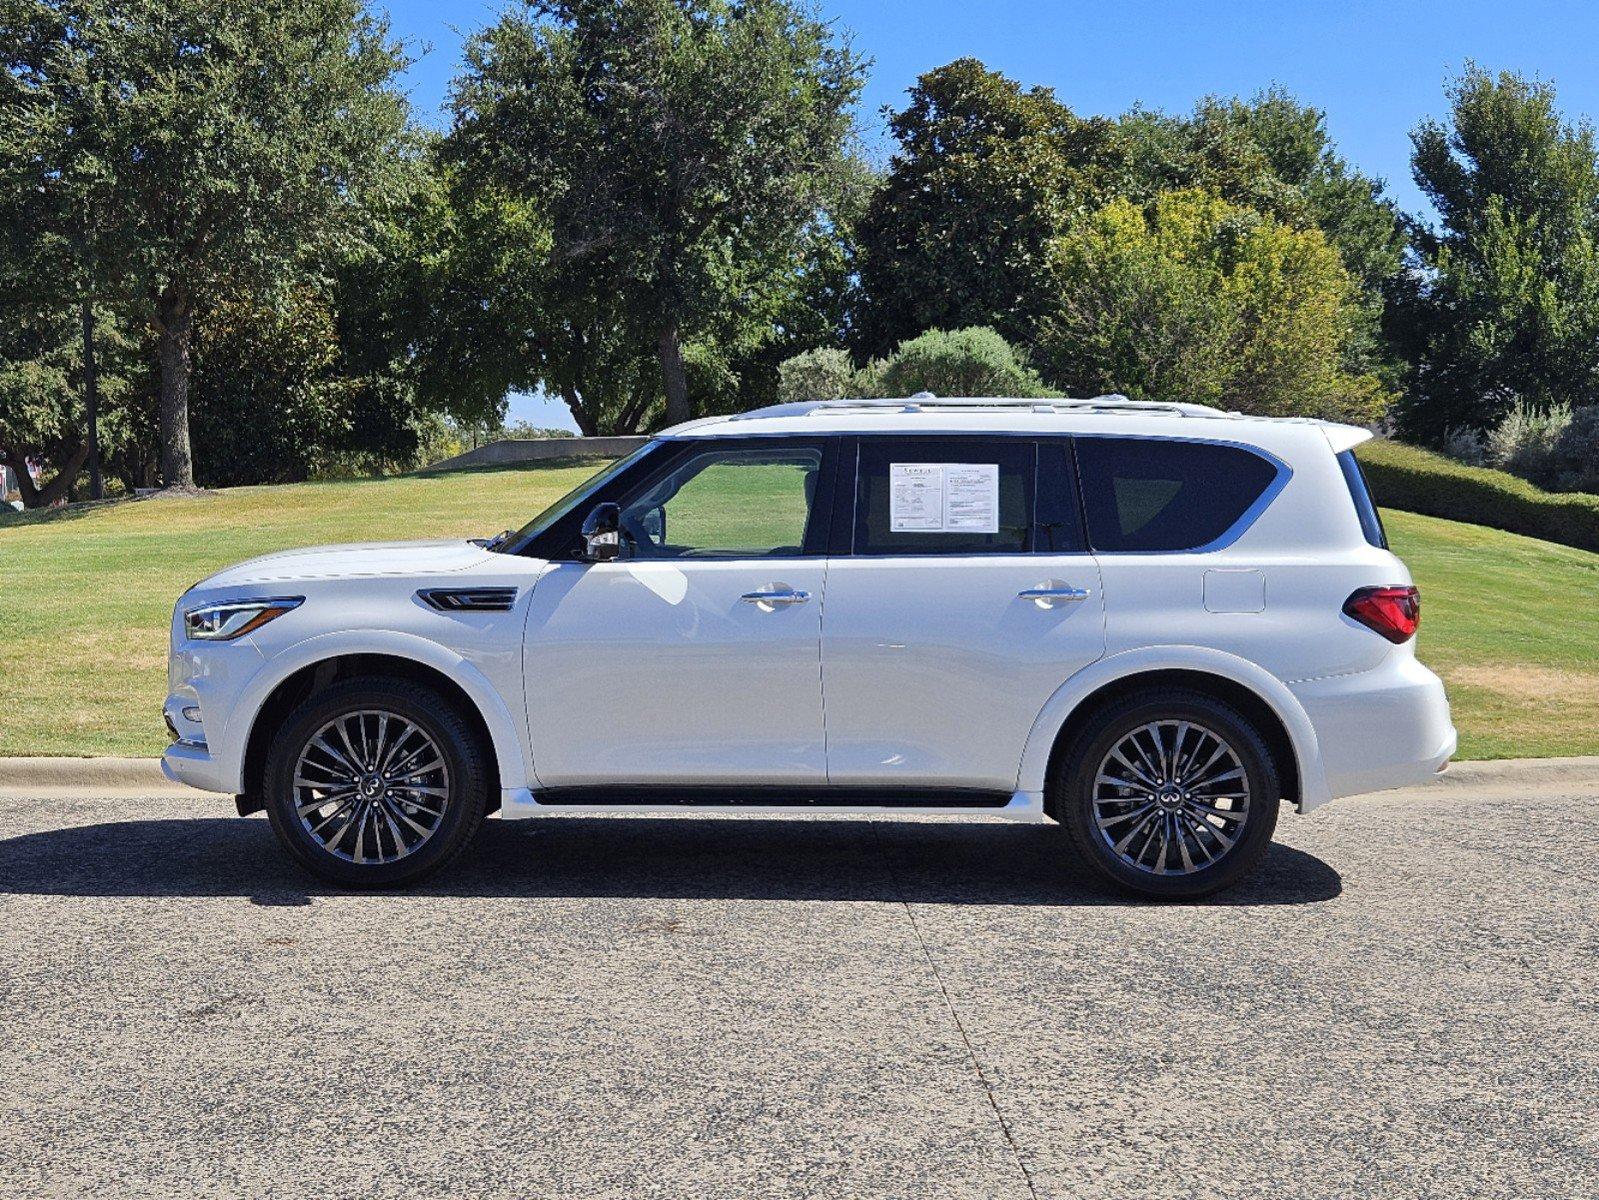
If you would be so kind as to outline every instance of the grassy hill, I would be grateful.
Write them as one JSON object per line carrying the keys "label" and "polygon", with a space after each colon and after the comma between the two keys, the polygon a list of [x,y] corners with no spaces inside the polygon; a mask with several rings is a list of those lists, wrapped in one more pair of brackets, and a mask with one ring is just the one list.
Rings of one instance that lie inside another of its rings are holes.
{"label": "grassy hill", "polygon": [[[157,754],[165,742],[158,710],[164,696],[167,624],[174,598],[199,578],[239,559],[297,545],[364,540],[482,536],[522,523],[591,473],[593,466],[558,465],[364,481],[231,489],[190,498],[163,498],[64,512],[0,518],[0,754]],[[1472,525],[1390,510],[1384,514],[1396,549],[1410,565],[1425,596],[1420,656],[1445,677],[1462,734],[1463,758],[1599,754],[1599,554]]]}

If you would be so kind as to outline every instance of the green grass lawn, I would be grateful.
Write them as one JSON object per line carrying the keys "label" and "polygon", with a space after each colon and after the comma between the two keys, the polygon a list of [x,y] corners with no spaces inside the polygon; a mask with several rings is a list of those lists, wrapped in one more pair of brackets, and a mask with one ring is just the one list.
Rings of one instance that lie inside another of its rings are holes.
{"label": "green grass lawn", "polygon": [[[158,709],[164,696],[167,624],[174,599],[196,580],[229,563],[274,550],[313,543],[486,535],[524,522],[593,471],[593,465],[562,465],[351,482],[231,489],[190,498],[162,498],[66,512],[0,518],[0,754],[156,754],[165,743]],[[1414,571],[1425,597],[1420,655],[1448,681],[1465,758],[1599,753],[1599,554],[1442,519],[1390,511],[1384,514],[1396,548]]]}

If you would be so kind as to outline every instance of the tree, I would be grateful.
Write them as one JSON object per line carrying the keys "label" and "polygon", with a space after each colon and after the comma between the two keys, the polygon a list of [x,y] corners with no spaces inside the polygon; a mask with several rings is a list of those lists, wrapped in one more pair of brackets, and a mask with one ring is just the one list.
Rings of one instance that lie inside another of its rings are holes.
{"label": "tree", "polygon": [[1167,191],[1200,188],[1296,229],[1319,228],[1359,285],[1357,319],[1344,350],[1346,368],[1355,373],[1395,374],[1394,355],[1384,339],[1381,324],[1385,306],[1403,276],[1406,239],[1400,213],[1383,195],[1383,184],[1358,172],[1336,153],[1321,110],[1299,103],[1282,87],[1273,87],[1247,100],[1218,97],[1202,98],[1188,116],[1174,116],[1136,108],[1118,121],[1113,192],[1145,204]]}
{"label": "tree", "polygon": [[98,215],[101,268],[135,300],[157,334],[160,367],[159,420],[162,473],[168,486],[193,486],[189,409],[192,340],[197,314],[224,289],[247,289],[265,298],[290,285],[317,258],[357,238],[356,203],[393,169],[405,124],[405,101],[390,85],[405,61],[400,49],[358,0],[259,0],[246,6],[218,0],[17,0],[44,33],[31,50],[41,115],[88,93],[97,103],[71,109],[91,121],[105,206]]}
{"label": "tree", "polygon": [[1048,244],[1064,230],[1077,205],[1099,193],[1102,159],[1110,145],[1110,122],[1077,118],[1047,87],[1027,89],[972,58],[963,58],[920,76],[906,108],[890,118],[889,126],[899,146],[858,230],[864,307],[855,347],[862,355],[878,355],[928,329],[992,326],[1008,337],[1026,339],[1038,314],[1035,281],[1044,269]]}
{"label": "tree", "polygon": [[1599,158],[1592,126],[1562,122],[1552,86],[1510,73],[1494,75],[1472,65],[1450,86],[1450,122],[1426,121],[1412,134],[1414,177],[1438,213],[1438,223],[1414,222],[1415,284],[1396,307],[1395,321],[1409,359],[1408,391],[1397,415],[1410,436],[1437,442],[1452,428],[1488,429],[1519,404],[1535,412],[1589,403],[1599,389]]}
{"label": "tree", "polygon": [[1404,238],[1397,211],[1382,195],[1382,183],[1360,174],[1338,155],[1326,128],[1325,112],[1297,101],[1278,85],[1246,99],[1211,96],[1199,101],[1190,115],[1177,116],[1136,108],[1118,120],[1114,191],[1138,202],[1148,202],[1161,192],[1198,188],[1297,228],[1320,228],[1364,288],[1376,289],[1403,269]]}
{"label": "tree", "polygon": [[583,435],[635,433],[661,409],[661,380],[653,340],[639,334],[641,322],[629,319],[633,295],[620,280],[615,289],[597,289],[582,264],[563,266],[553,261],[551,223],[539,204],[447,153],[432,191],[416,197],[393,233],[400,245],[384,259],[396,269],[371,284],[397,293],[388,307],[401,317],[406,342],[414,351],[415,378],[425,404],[475,424],[510,391],[543,390],[564,401]]}
{"label": "tree", "polygon": [[847,177],[851,106],[862,83],[862,64],[826,25],[789,0],[538,0],[468,43],[466,73],[456,84],[453,146],[459,160],[510,197],[534,202],[546,219],[551,241],[541,275],[550,282],[551,312],[567,330],[616,330],[622,358],[646,345],[658,361],[668,423],[691,416],[685,344],[735,320],[759,326],[770,296]]}
{"label": "tree", "polygon": [[1299,230],[1200,190],[1161,194],[1147,209],[1119,198],[1078,223],[1052,247],[1050,278],[1058,299],[1042,322],[1034,351],[1045,378],[1077,395],[1118,391],[1137,399],[1209,403],[1265,415],[1307,415],[1369,422],[1380,415],[1387,398],[1377,378],[1346,371],[1342,355],[1356,319],[1357,287],[1335,251],[1317,229]]}

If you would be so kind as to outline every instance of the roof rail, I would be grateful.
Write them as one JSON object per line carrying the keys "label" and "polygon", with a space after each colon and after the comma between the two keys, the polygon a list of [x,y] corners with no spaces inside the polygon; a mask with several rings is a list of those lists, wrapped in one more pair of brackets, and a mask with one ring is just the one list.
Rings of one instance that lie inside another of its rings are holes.
{"label": "roof rail", "polygon": [[1000,410],[1024,411],[1044,413],[1130,412],[1188,417],[1236,417],[1240,414],[1196,404],[1135,401],[1116,393],[1087,398],[942,398],[923,392],[904,398],[868,398],[791,402],[735,414],[730,419],[737,420],[777,417],[819,415],[836,412],[889,411],[905,413]]}

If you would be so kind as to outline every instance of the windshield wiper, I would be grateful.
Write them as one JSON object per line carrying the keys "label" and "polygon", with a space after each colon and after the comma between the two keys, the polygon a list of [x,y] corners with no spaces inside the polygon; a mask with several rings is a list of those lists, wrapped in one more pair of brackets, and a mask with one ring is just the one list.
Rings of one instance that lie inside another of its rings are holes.
{"label": "windshield wiper", "polygon": [[504,544],[514,535],[514,530],[506,529],[489,539],[468,539],[472,543],[480,546],[487,551],[495,551]]}

